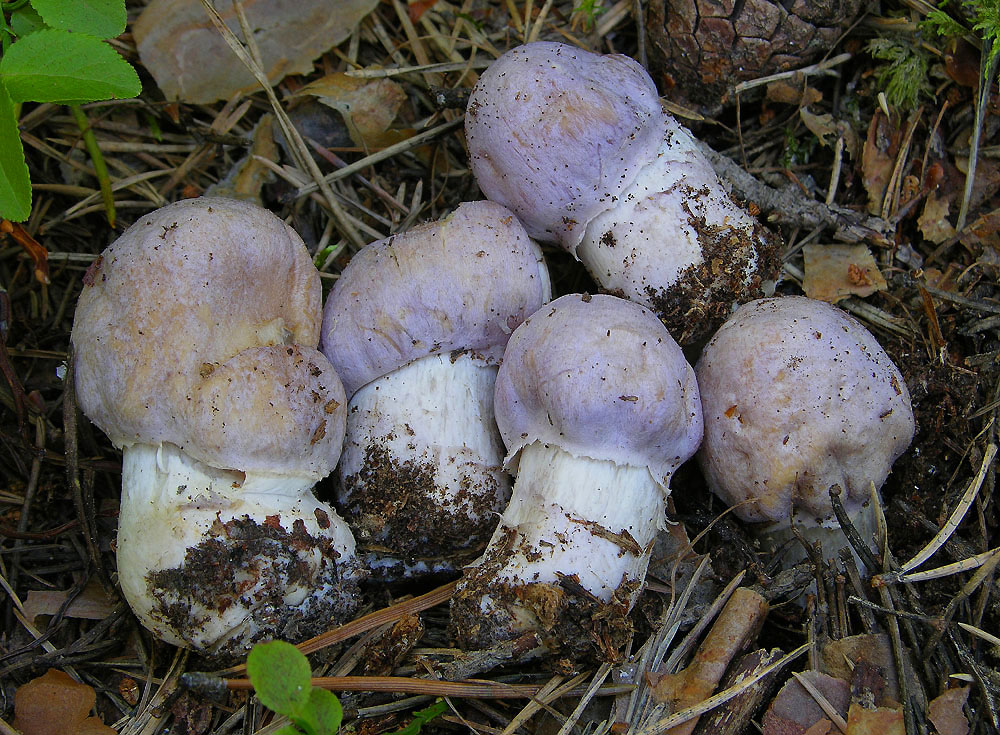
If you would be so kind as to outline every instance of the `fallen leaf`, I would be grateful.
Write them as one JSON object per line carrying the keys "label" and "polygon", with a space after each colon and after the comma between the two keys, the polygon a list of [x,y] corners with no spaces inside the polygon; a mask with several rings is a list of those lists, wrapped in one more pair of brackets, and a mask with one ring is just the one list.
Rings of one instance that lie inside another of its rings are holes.
{"label": "fallen leaf", "polygon": [[14,727],[20,730],[23,735],[117,735],[115,730],[105,725],[97,718],[88,716],[96,701],[96,693],[92,687],[76,681],[64,672],[50,668],[45,674],[19,687],[15,693],[14,708],[15,712]]}
{"label": "fallen leaf", "polygon": [[839,732],[834,723],[827,719],[822,719],[804,731],[803,735],[830,735]]}
{"label": "fallen leaf", "polygon": [[31,258],[34,264],[34,276],[39,283],[46,284],[50,283],[48,259],[48,251],[39,243],[18,223],[2,219],[0,223],[0,233],[8,235],[19,245],[20,245]]}
{"label": "fallen leaf", "polygon": [[[785,684],[771,703],[764,717],[762,725],[764,735],[819,735],[824,732],[821,726],[813,731],[821,721],[829,722],[827,716],[813,698],[796,679],[792,678]],[[850,700],[850,688],[847,682],[811,669],[800,675],[805,678],[825,697],[841,716],[846,718]]]}
{"label": "fallen leaf", "polygon": [[408,0],[408,4],[407,9],[411,22],[417,23],[424,13],[436,4],[437,0]]}
{"label": "fallen leaf", "polygon": [[969,723],[962,710],[968,698],[970,687],[958,687],[946,691],[931,701],[928,706],[928,718],[934,726],[939,735],[966,735],[969,731]]}
{"label": "fallen leaf", "polygon": [[[211,22],[200,0],[151,0],[132,28],[143,67],[151,73],[167,100],[179,100],[192,103],[209,103],[259,88],[257,82],[229,47]],[[333,10],[328,0],[244,0],[243,5],[261,55],[263,71],[273,85],[289,74],[312,72],[313,60],[348,37],[358,22],[378,4],[378,0],[338,0]],[[219,2],[219,11],[228,26],[242,39],[233,4]]]}
{"label": "fallen leaf", "polygon": [[398,83],[388,79],[369,80],[347,76],[344,72],[327,75],[303,87],[295,96],[311,95],[324,104],[340,112],[355,144],[368,149],[382,147],[384,137],[406,98],[406,93]]}
{"label": "fallen leaf", "polygon": [[884,708],[868,709],[856,702],[852,702],[849,709],[847,721],[847,735],[906,735],[902,710],[901,708]]}
{"label": "fallen leaf", "polygon": [[253,141],[247,155],[235,164],[224,179],[211,186],[204,194],[211,196],[219,196],[240,199],[262,205],[261,192],[264,185],[274,180],[275,175],[271,168],[260,162],[255,156],[274,161],[279,160],[279,150],[274,138],[273,129],[273,115],[268,113],[263,115],[253,130]]}
{"label": "fallen leaf", "polygon": [[899,690],[894,657],[889,636],[884,633],[873,633],[856,635],[830,641],[822,648],[821,670],[825,673],[847,681],[851,680],[853,672],[858,663],[862,662],[878,668],[885,672],[886,684],[886,694],[894,700],[899,701]]}
{"label": "fallen leaf", "polygon": [[868,197],[868,210],[870,214],[881,215],[883,201],[893,169],[901,135],[898,126],[891,123],[882,112],[877,111],[871,121],[861,155],[862,180]]}
{"label": "fallen leaf", "polygon": [[[115,601],[110,598],[98,582],[92,581],[86,587],[70,604],[65,613],[66,617],[81,619],[102,620],[108,617],[114,609]],[[56,615],[65,603],[71,591],[64,590],[29,590],[23,606],[26,618],[33,623],[39,615]]]}
{"label": "fallen leaf", "polygon": [[939,199],[934,191],[928,194],[921,214],[918,220],[918,225],[924,238],[935,244],[939,244],[951,238],[956,234],[956,230],[948,219],[950,204],[949,199]]}
{"label": "fallen leaf", "polygon": [[803,247],[804,275],[802,287],[808,297],[833,303],[853,295],[866,297],[888,286],[868,248],[864,245],[822,245],[810,244]]}
{"label": "fallen leaf", "polygon": [[766,92],[766,98],[771,101],[786,104],[807,106],[819,102],[823,96],[821,92],[809,86],[804,87],[801,83],[792,83],[782,80],[778,80],[767,85]]}

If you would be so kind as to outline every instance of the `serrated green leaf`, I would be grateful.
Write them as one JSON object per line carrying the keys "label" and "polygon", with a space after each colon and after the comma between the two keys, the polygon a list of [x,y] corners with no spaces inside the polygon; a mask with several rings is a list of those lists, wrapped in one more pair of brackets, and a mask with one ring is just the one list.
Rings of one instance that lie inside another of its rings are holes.
{"label": "serrated green leaf", "polygon": [[309,693],[308,701],[300,706],[290,717],[295,724],[309,735],[335,735],[339,729],[342,718],[342,707],[336,696],[327,690],[316,688],[312,688]]}
{"label": "serrated green leaf", "polygon": [[260,700],[266,707],[279,714],[291,715],[309,701],[309,692],[311,688],[311,669],[307,658],[291,644],[281,641],[272,641],[255,645],[248,656],[247,665],[248,675]]}
{"label": "serrated green leaf", "polygon": [[31,0],[31,4],[47,25],[53,28],[88,34],[102,39],[116,37],[125,30],[127,18],[124,0]]}
{"label": "serrated green leaf", "polygon": [[45,27],[44,21],[30,5],[25,5],[12,13],[10,17],[10,26],[14,33],[18,38],[22,38],[27,35]]}
{"label": "serrated green leaf", "polygon": [[0,78],[14,102],[36,101],[71,104],[116,98],[128,98],[137,96],[141,90],[139,79],[134,69],[107,44],[92,36],[55,29],[44,29],[31,34],[11,45],[0,61]]}
{"label": "serrated green leaf", "polygon": [[14,106],[6,91],[0,86],[0,216],[13,221],[24,221],[31,215],[31,193],[29,173],[25,160],[18,129]]}

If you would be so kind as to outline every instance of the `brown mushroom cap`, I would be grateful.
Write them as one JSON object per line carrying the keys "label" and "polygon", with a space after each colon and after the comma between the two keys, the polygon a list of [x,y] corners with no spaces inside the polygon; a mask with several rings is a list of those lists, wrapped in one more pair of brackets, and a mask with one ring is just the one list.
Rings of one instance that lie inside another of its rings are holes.
{"label": "brown mushroom cap", "polygon": [[697,456],[710,487],[746,521],[771,521],[786,526],[796,511],[796,520],[824,522],[832,516],[829,487],[839,483],[848,512],[860,508],[870,496],[870,484],[882,486],[895,459],[909,446],[915,428],[908,390],[899,371],[869,331],[836,306],[800,296],[756,300],[739,308],[710,341],[696,367],[704,414],[705,438]]}
{"label": "brown mushroom cap", "polygon": [[317,349],[321,315],[321,289],[318,275],[298,234],[267,210],[236,200],[205,198],[177,202],[141,218],[99,257],[86,274],[73,326],[77,397],[82,410],[118,445],[171,442],[207,465],[247,472],[324,476],[334,469],[343,438],[345,394],[339,379],[328,360]]}

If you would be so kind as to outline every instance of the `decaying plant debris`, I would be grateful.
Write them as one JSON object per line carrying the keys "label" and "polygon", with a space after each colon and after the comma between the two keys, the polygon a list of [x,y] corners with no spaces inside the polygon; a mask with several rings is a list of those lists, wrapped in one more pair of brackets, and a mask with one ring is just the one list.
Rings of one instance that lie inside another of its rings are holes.
{"label": "decaying plant debris", "polygon": [[[917,25],[931,5],[908,0],[874,4],[822,60],[800,64],[809,71],[739,82],[736,101],[712,119],[668,99],[668,105],[716,154],[712,163],[740,198],[752,202],[785,242],[782,293],[797,294],[816,275],[802,251],[843,241],[868,251],[885,282],[869,289],[871,259],[840,275],[838,302],[871,330],[900,368],[913,398],[917,435],[883,487],[884,545],[857,551],[867,567],[880,571],[876,586],[862,580],[849,551],[832,567],[822,558],[780,573],[777,560],[759,555],[744,526],[709,497],[695,466],[683,466],[672,482],[674,527],[659,538],[644,591],[633,613],[625,664],[582,670],[566,659],[544,661],[532,635],[483,652],[459,653],[447,633],[448,578],[404,587],[370,586],[359,618],[307,645],[314,666],[343,700],[347,729],[368,735],[399,730],[434,697],[448,697],[449,710],[424,727],[429,731],[659,733],[699,717],[695,733],[771,732],[763,710],[785,682],[837,677],[864,707],[826,715],[859,733],[876,721],[911,732],[959,732],[963,712],[974,733],[1000,732],[1000,595],[995,473],[1000,385],[1000,170],[995,158],[1000,133],[996,78],[987,81],[979,152],[969,155],[980,71],[976,32],[946,40]],[[96,714],[120,733],[253,733],[266,730],[269,714],[249,695],[240,669],[203,676],[213,663],[150,639],[115,593],[113,548],[120,486],[120,454],[78,413],[66,371],[72,310],[97,254],[138,216],[170,201],[210,193],[260,200],[302,233],[329,286],[360,245],[435,218],[478,196],[460,130],[465,98],[479,71],[504,50],[529,40],[554,40],[638,56],[644,31],[631,0],[576,3],[562,0],[382,0],[347,39],[316,61],[312,75],[287,77],[269,98],[263,91],[208,105],[165,102],[146,72],[141,99],[84,106],[110,171],[119,221],[111,229],[76,120],[57,104],[25,108],[19,121],[35,188],[33,216],[23,226],[3,222],[0,254],[0,497],[0,733],[11,729],[14,690],[50,668],[65,670],[97,690]],[[758,636],[740,651],[706,704],[656,691],[721,661],[698,647],[742,585],[769,607]],[[886,78],[866,47],[876,37],[929,54],[927,88],[912,108],[878,99]],[[852,673],[823,662],[834,640],[877,634],[879,652]],[[584,270],[566,254],[546,247],[556,294],[596,290]],[[359,98],[382,97],[397,112],[390,122],[355,107]],[[127,32],[114,46],[139,65],[133,36]],[[948,9],[961,20],[965,5],[952,2]]]}

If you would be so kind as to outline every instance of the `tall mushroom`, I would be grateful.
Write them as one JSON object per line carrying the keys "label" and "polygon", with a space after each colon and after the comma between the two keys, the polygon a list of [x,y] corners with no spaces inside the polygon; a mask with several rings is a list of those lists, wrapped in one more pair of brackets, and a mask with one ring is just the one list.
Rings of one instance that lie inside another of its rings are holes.
{"label": "tall mushroom", "polygon": [[529,631],[537,631],[549,649],[571,657],[592,655],[611,661],[618,657],[628,614],[642,586],[655,532],[665,524],[665,505],[672,473],[695,452],[702,435],[701,407],[694,373],[675,341],[652,312],[636,304],[613,296],[572,294],[558,298],[532,316],[515,331],[508,344],[497,379],[495,405],[498,424],[508,450],[507,465],[517,473],[512,498],[483,556],[465,570],[451,606],[452,629],[463,647],[480,649]]}
{"label": "tall mushroom", "polygon": [[338,502],[360,541],[370,552],[372,568],[388,578],[455,568],[478,553],[510,496],[510,483],[502,468],[503,447],[493,417],[493,388],[499,359],[512,330],[550,298],[549,281],[541,253],[510,211],[497,204],[483,201],[461,204],[450,217],[368,245],[354,256],[330,292],[324,312],[322,348],[344,380],[349,400],[346,443],[339,469]]}
{"label": "tall mushroom", "polygon": [[770,530],[780,532],[795,524],[805,529],[807,537],[820,541],[828,554],[847,544],[832,510],[829,488],[838,485],[846,511],[869,530],[862,512],[870,497],[870,487],[881,488],[895,459],[909,446],[915,428],[909,393],[899,370],[867,329],[836,306],[799,296],[757,300],[739,308],[708,343],[696,367],[705,419],[705,438],[697,457],[710,487],[745,521],[770,524]]}
{"label": "tall mushroom", "polygon": [[639,64],[623,55],[599,55],[555,42],[536,42],[512,49],[495,61],[482,75],[469,100],[466,127],[472,169],[485,196],[510,208],[521,218],[532,238],[556,242],[580,259],[603,288],[655,310],[682,345],[707,334],[731,312],[732,306],[762,296],[767,283],[778,276],[777,239],[729,196],[689,133],[661,109],[654,84]]}
{"label": "tall mushroom", "polygon": [[310,487],[335,468],[344,435],[346,400],[341,382],[327,359],[317,349],[321,315],[320,279],[299,236],[270,212],[236,200],[206,198],[177,202],[141,218],[100,255],[86,275],[72,330],[76,391],[80,407],[123,451],[122,495],[117,546],[119,582],[129,604],[143,624],[168,642],[222,655],[238,654],[260,638],[308,636],[354,613],[359,571],[350,530],[331,507],[314,499]]}

